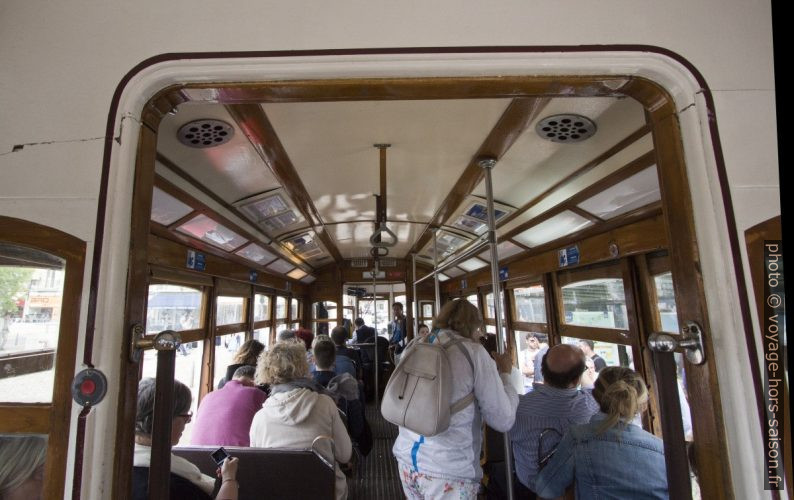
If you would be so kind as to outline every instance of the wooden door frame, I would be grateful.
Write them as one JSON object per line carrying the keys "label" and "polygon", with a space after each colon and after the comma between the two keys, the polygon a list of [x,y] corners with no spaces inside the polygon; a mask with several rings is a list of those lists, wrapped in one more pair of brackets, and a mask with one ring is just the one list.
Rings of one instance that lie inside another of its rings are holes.
{"label": "wooden door frame", "polygon": [[[465,79],[469,82],[481,80],[481,85],[473,88],[470,98],[498,95],[533,95],[532,92],[570,97],[580,91],[633,97],[645,107],[650,115],[665,213],[665,220],[673,263],[673,273],[677,283],[686,283],[687,277],[697,277],[675,293],[686,307],[679,309],[679,319],[695,319],[704,328],[707,360],[706,366],[691,368],[688,376],[696,387],[692,394],[702,402],[695,433],[704,443],[697,452],[705,496],[733,497],[729,465],[725,459],[728,453],[713,354],[702,279],[700,275],[692,208],[682,149],[680,129],[673,99],[662,87],[644,78],[608,76],[546,77],[475,78],[393,79],[407,88],[417,81],[420,97],[431,98],[439,91],[433,84],[440,82],[448,86]],[[146,281],[138,276],[146,261],[145,235],[148,231],[148,210],[151,205],[151,186],[153,182],[155,132],[163,116],[177,104],[190,100],[189,85],[176,85],[164,89],[152,98],[142,111],[141,144],[136,162],[131,241],[130,266],[124,336],[128,339],[131,324],[145,318],[145,301],[135,295],[145,288]],[[114,498],[127,498],[132,442],[130,432],[120,428],[117,434],[117,452],[114,470]],[[118,423],[134,418],[135,386],[132,382],[138,371],[122,368]],[[250,99],[258,99],[271,83],[236,85],[211,84],[231,91],[226,94],[239,102],[246,100],[246,91],[250,91]],[[321,85],[325,80],[307,82],[316,92],[349,92],[354,80],[334,81],[337,86]],[[153,58],[132,71],[130,77],[149,65],[170,59]],[[569,51],[604,51],[610,47],[575,47]],[[368,87],[381,80],[363,80],[359,92]],[[211,54],[212,58],[241,57],[241,54]],[[740,295],[746,298],[742,277],[738,275]],[[356,54],[396,52],[363,50],[351,52]],[[539,51],[545,49],[524,47],[513,51]],[[478,51],[470,48],[449,49],[453,52]],[[723,194],[730,212],[730,195],[723,190]],[[613,85],[618,80],[623,83],[617,91]],[[386,78],[388,86],[393,88],[396,83]],[[194,86],[206,90],[209,84]],[[661,48],[653,51],[670,54]],[[279,82],[280,87],[290,86],[285,82]],[[329,53],[321,50],[310,55]],[[622,47],[623,51],[639,47]],[[718,161],[722,174],[725,167]],[[729,227],[729,232],[735,233],[735,227]],[[121,88],[129,81],[125,78]],[[124,342],[126,352],[129,342]],[[421,48],[412,51],[422,53]]]}

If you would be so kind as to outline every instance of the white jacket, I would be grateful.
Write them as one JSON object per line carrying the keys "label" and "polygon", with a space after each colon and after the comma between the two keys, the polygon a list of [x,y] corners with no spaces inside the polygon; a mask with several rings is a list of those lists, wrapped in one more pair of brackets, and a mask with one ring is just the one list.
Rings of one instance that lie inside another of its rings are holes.
{"label": "white jacket", "polygon": [[[396,459],[406,466],[430,476],[452,479],[479,481],[483,475],[480,465],[480,453],[482,441],[482,420],[497,431],[505,432],[513,427],[518,403],[518,395],[508,375],[498,373],[495,363],[486,350],[477,342],[465,341],[460,344],[469,351],[474,367],[474,377],[470,366],[463,353],[456,349],[449,350],[451,370],[454,376],[451,401],[456,401],[474,391],[475,401],[464,409],[452,415],[449,429],[433,437],[425,437],[401,427],[393,448]],[[445,331],[449,334],[458,335],[451,331]]]}
{"label": "white jacket", "polygon": [[336,463],[335,467],[336,477],[336,499],[347,499],[347,488],[345,476],[340,469],[338,463],[346,463],[351,459],[352,445],[345,426],[340,417],[336,406],[331,398],[301,387],[287,392],[272,394],[253,418],[250,433],[250,443],[251,447],[298,449],[309,449],[315,438],[322,435],[331,437],[335,443],[333,453],[326,441],[318,443],[318,450],[330,461],[332,456]]}

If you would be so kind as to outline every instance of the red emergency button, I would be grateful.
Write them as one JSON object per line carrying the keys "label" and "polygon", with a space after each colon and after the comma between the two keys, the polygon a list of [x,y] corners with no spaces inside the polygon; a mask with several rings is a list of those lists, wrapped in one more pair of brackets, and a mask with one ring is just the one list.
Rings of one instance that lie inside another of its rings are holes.
{"label": "red emergency button", "polygon": [[83,395],[92,395],[96,389],[96,385],[94,381],[89,379],[87,379],[82,382],[80,386],[80,390]]}

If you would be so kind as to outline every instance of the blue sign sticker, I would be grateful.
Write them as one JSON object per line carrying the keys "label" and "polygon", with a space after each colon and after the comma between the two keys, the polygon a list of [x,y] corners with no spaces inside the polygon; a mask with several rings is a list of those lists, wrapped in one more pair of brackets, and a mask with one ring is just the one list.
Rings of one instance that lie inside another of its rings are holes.
{"label": "blue sign sticker", "polygon": [[204,271],[206,268],[206,257],[203,253],[197,252],[195,252],[195,264],[194,269],[198,271]]}
{"label": "blue sign sticker", "polygon": [[506,281],[508,278],[508,268],[509,267],[505,266],[499,269],[499,280],[502,281]]}
{"label": "blue sign sticker", "polygon": [[463,289],[467,288],[467,280],[465,279],[461,279],[460,283],[461,289]]}
{"label": "blue sign sticker", "polygon": [[258,275],[257,271],[253,270],[250,270],[249,273],[249,281],[252,282],[256,282],[258,277]]}
{"label": "blue sign sticker", "polygon": [[559,250],[558,254],[559,260],[559,267],[565,267],[578,264],[580,256],[578,246],[574,244],[574,246],[569,247]]}

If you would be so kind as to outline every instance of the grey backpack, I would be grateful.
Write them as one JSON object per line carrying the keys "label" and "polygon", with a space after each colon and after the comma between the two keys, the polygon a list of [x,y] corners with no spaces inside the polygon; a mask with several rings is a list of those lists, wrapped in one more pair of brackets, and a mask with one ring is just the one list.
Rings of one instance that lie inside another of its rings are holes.
{"label": "grey backpack", "polygon": [[474,376],[474,366],[469,353],[462,344],[464,340],[459,337],[450,335],[444,330],[424,338],[415,339],[405,350],[386,387],[381,406],[381,412],[384,418],[394,424],[425,436],[433,436],[444,432],[449,426],[451,415],[467,407],[474,399],[473,391],[456,402],[451,402],[453,377],[449,357],[449,349],[456,348],[461,350],[468,362]]}

